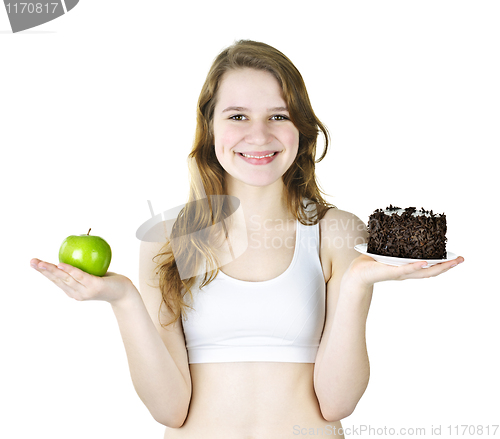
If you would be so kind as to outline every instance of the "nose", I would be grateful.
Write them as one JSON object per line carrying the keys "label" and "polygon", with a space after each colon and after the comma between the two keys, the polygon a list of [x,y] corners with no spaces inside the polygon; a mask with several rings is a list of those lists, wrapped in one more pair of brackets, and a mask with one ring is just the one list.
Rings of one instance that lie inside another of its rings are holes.
{"label": "nose", "polygon": [[265,145],[271,142],[272,137],[272,133],[270,128],[265,121],[252,121],[248,126],[248,130],[245,137],[246,142],[250,144],[259,145]]}

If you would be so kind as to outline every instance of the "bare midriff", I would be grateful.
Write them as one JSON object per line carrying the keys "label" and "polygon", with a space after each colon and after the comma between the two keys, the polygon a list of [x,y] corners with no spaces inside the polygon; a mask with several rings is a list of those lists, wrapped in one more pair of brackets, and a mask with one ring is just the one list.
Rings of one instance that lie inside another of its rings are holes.
{"label": "bare midriff", "polygon": [[314,389],[313,381],[314,363],[242,362],[240,363],[206,363],[190,365],[193,390],[189,413],[183,426],[179,428],[167,428],[164,439],[222,439],[280,439],[302,437],[316,437],[321,434],[333,437],[345,437],[337,433],[342,423],[327,421],[323,418]]}

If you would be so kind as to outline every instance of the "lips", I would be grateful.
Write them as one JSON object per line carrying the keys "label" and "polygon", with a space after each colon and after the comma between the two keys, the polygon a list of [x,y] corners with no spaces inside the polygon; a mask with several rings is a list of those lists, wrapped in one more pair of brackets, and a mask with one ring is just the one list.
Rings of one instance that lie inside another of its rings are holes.
{"label": "lips", "polygon": [[272,150],[269,150],[265,151],[250,151],[236,152],[241,155],[243,155],[244,154],[248,156],[253,156],[253,158],[263,157],[268,155],[277,153],[280,151]]}
{"label": "lips", "polygon": [[[251,151],[247,152],[234,152],[242,158],[242,160],[252,165],[266,165],[274,160],[281,151]],[[246,157],[249,155],[254,157]],[[243,154],[248,155],[244,156]]]}

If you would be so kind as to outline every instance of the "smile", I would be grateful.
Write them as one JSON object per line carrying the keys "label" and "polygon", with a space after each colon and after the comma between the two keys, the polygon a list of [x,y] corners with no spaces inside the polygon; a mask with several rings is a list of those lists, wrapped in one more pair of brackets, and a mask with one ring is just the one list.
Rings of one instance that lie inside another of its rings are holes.
{"label": "smile", "polygon": [[249,158],[261,159],[264,158],[271,157],[277,153],[278,152],[274,152],[267,155],[259,156],[250,155],[242,153],[239,153],[243,156]]}
{"label": "smile", "polygon": [[281,151],[276,151],[272,152],[268,151],[263,151],[259,154],[257,154],[257,151],[250,151],[254,154],[250,154],[239,152],[234,152],[238,155],[247,163],[251,165],[266,165],[270,163],[275,160],[275,159]]}

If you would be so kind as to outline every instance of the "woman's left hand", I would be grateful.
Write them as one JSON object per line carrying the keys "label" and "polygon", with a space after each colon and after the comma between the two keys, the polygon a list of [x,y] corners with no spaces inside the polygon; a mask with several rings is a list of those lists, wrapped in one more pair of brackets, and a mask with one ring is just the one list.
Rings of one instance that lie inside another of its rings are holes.
{"label": "woman's left hand", "polygon": [[354,259],[345,274],[353,281],[360,283],[365,287],[369,287],[378,282],[390,280],[399,280],[435,277],[464,262],[464,258],[460,256],[455,259],[424,268],[428,264],[424,261],[421,261],[400,266],[392,266],[381,263],[366,255],[361,255]]}

